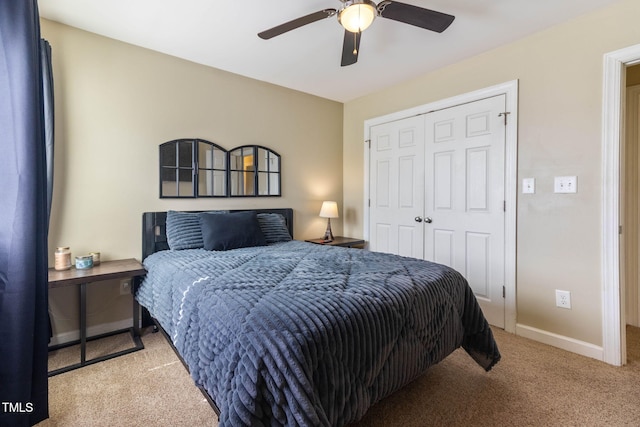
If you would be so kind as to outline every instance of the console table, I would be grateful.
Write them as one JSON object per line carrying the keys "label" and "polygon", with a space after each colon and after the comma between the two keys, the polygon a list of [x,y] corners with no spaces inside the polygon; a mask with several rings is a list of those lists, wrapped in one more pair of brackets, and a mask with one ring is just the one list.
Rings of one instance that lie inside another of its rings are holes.
{"label": "console table", "polygon": [[[48,376],[52,376],[88,365],[106,360],[143,349],[144,347],[140,337],[139,304],[133,296],[133,324],[132,328],[123,329],[87,338],[86,302],[87,285],[110,280],[131,278],[131,290],[137,289],[139,280],[145,275],[146,271],[140,262],[134,259],[121,259],[123,260],[103,261],[99,265],[86,269],[72,269],[60,271],[53,269],[48,269],[48,287],[53,288],[75,285],[79,285],[80,307],[80,324],[79,328],[80,340],[49,347],[49,351],[74,345],[80,344],[80,362],[48,372]],[[87,341],[118,334],[130,331],[135,346],[118,352],[88,360],[86,358],[86,345]]]}

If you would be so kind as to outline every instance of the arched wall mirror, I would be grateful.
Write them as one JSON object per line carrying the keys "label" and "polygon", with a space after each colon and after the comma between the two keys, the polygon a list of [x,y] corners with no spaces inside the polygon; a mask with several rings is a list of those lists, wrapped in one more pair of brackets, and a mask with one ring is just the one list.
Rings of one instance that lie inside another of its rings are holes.
{"label": "arched wall mirror", "polygon": [[245,196],[279,196],[281,192],[280,177],[280,156],[273,151],[267,148],[255,145],[247,145],[235,149],[229,152],[229,168],[230,194],[232,197]]}
{"label": "arched wall mirror", "polygon": [[230,197],[264,197],[281,195],[281,165],[280,155],[268,148],[256,145],[245,145],[228,151],[214,143],[199,139],[179,139],[160,144],[160,198]]}

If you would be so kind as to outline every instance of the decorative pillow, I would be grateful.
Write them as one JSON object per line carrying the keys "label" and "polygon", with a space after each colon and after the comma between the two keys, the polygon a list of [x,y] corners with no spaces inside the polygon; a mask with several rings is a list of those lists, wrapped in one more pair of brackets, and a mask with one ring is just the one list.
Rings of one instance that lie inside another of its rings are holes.
{"label": "decorative pillow", "polygon": [[208,213],[200,214],[200,221],[202,232],[202,237],[205,249],[221,251],[246,247],[261,246],[265,246],[267,243],[258,223],[257,216],[255,211],[239,212],[212,215]]}
{"label": "decorative pillow", "polygon": [[257,220],[267,243],[271,243],[291,241],[292,238],[287,227],[285,219],[281,214],[275,213],[257,213]]}
{"label": "decorative pillow", "polygon": [[[195,249],[204,247],[201,230],[199,213],[191,212],[170,211],[167,212],[166,223],[166,230],[167,242],[171,250]],[[216,214],[221,213],[227,213],[227,211],[209,211],[208,213]]]}

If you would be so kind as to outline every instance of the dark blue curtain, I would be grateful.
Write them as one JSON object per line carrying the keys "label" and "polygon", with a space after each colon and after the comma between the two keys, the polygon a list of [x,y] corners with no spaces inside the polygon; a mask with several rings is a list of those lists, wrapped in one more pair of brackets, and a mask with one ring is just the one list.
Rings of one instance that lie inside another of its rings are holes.
{"label": "dark blue curtain", "polygon": [[1,0],[0,5],[0,426],[25,426],[32,425],[48,417],[47,347],[48,343],[47,282],[47,178],[43,83],[43,74],[41,62],[39,16],[36,0]]}
{"label": "dark blue curtain", "polygon": [[51,54],[51,47],[48,41],[44,40],[40,40],[40,55],[42,71],[43,91],[44,119],[44,133],[47,183],[46,193],[47,197],[47,203],[46,207],[47,215],[46,223],[48,232],[52,202],[53,188],[54,150],[54,105],[53,76]]}

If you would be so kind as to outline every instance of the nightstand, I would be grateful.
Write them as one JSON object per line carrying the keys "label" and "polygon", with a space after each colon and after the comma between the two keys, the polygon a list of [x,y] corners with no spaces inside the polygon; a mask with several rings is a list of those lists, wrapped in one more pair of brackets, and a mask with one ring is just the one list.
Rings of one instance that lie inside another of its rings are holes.
{"label": "nightstand", "polygon": [[[68,270],[59,271],[51,268],[48,271],[48,287],[53,288],[75,285],[79,285],[80,307],[80,324],[79,328],[80,336],[79,340],[49,347],[49,351],[80,344],[81,362],[51,371],[47,375],[52,376],[85,366],[143,349],[144,346],[140,338],[140,327],[139,314],[140,308],[137,300],[133,296],[133,324],[131,328],[123,329],[87,338],[86,305],[86,299],[87,285],[92,284],[96,285],[100,282],[108,280],[131,278],[132,282],[131,290],[137,289],[141,277],[145,275],[146,271],[140,262],[134,259],[121,259],[123,260],[103,261],[99,265],[86,269],[80,269],[72,268]],[[121,351],[92,359],[86,361],[86,344],[89,341],[130,331],[135,346]]]}
{"label": "nightstand", "polygon": [[306,242],[324,245],[346,247],[363,246],[365,243],[365,241],[361,239],[356,239],[347,237],[339,236],[335,236],[331,242],[327,242],[322,239],[313,239],[305,240]]}

